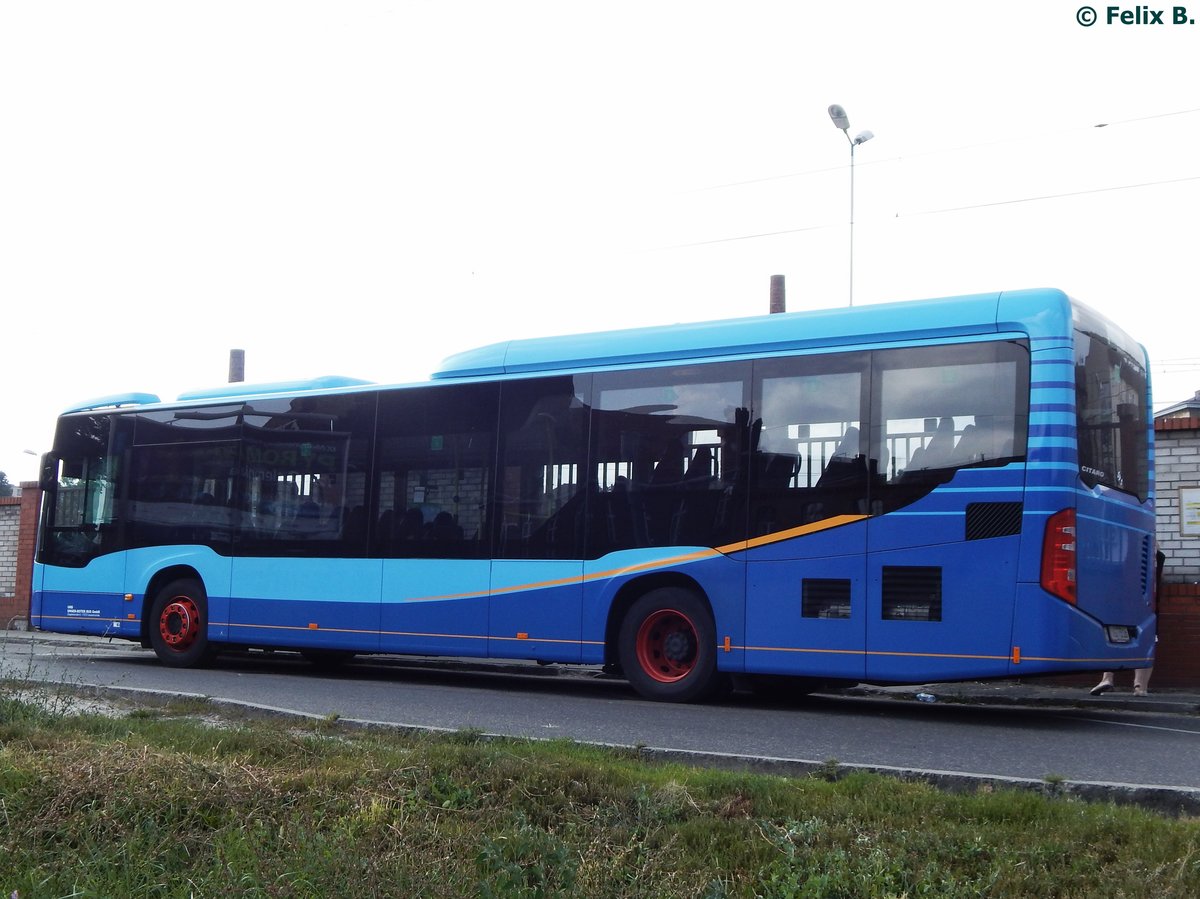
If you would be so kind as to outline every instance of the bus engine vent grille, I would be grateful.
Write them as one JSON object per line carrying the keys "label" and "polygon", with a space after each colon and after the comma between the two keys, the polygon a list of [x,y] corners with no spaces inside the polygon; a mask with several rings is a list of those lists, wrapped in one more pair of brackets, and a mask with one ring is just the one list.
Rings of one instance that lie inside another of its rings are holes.
{"label": "bus engine vent grille", "polygon": [[977,502],[968,504],[966,510],[966,540],[975,540],[1016,535],[1021,532],[1023,504],[1019,502]]}
{"label": "bus engine vent grille", "polygon": [[884,566],[882,570],[882,616],[884,620],[942,621],[942,571],[941,567],[919,566]]}
{"label": "bus engine vent grille", "polygon": [[802,616],[808,618],[828,618],[847,619],[851,617],[851,581],[847,579],[827,579],[807,578],[802,581]]}

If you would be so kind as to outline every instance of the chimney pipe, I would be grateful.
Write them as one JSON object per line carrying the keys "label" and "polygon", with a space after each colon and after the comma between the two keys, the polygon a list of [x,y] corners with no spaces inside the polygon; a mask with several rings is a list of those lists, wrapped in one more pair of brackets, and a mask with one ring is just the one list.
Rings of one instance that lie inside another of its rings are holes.
{"label": "chimney pipe", "polygon": [[229,383],[238,383],[244,381],[245,365],[245,351],[242,349],[231,349],[229,357],[229,370],[228,379]]}
{"label": "chimney pipe", "polygon": [[769,310],[771,314],[786,312],[785,281],[784,275],[772,275],[770,281],[770,308]]}

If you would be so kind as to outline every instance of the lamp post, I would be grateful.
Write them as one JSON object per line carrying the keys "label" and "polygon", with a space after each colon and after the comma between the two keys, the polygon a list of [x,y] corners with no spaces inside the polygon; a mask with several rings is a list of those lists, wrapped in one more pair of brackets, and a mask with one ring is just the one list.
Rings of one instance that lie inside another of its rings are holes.
{"label": "lamp post", "polygon": [[854,233],[854,168],[855,150],[857,146],[873,138],[873,133],[868,130],[862,131],[852,138],[848,133],[849,123],[847,114],[843,107],[837,104],[828,106],[828,113],[835,126],[845,134],[850,146],[850,205],[849,228],[849,305],[853,306],[853,255]]}

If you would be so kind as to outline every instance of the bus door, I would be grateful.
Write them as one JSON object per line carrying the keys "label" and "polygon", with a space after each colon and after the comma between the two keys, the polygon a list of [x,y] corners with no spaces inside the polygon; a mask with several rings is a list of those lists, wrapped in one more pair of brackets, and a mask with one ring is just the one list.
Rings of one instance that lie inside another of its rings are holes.
{"label": "bus door", "polygon": [[495,557],[492,563],[488,630],[489,656],[579,663],[583,651],[581,644],[584,548],[590,492],[596,487],[587,474],[590,375],[543,378],[506,382],[501,386],[500,441],[496,488]]}
{"label": "bus door", "polygon": [[868,542],[867,679],[877,681],[995,676],[1008,673],[1023,509],[1024,469],[1009,464],[1024,459],[1027,426],[1029,354],[1024,342],[1006,341],[889,350],[875,353],[872,457],[880,460],[873,477]]}
{"label": "bus door", "polygon": [[370,518],[370,556],[382,559],[381,647],[384,651],[482,657],[487,655],[487,625],[491,546],[488,507],[495,457],[495,434],[499,392],[497,384],[451,384],[381,394]]}
{"label": "bus door", "polygon": [[378,651],[380,611],[380,564],[366,558],[366,538],[363,519],[356,511],[365,503],[376,399],[370,394],[259,398],[244,407],[241,521],[235,544],[229,639],[255,644],[300,646],[311,650]]}
{"label": "bus door", "polygon": [[867,499],[870,464],[862,435],[868,396],[868,353],[848,353],[761,361],[755,364],[754,418],[750,427],[746,624],[747,672],[861,680],[865,674],[866,593],[865,566]]}

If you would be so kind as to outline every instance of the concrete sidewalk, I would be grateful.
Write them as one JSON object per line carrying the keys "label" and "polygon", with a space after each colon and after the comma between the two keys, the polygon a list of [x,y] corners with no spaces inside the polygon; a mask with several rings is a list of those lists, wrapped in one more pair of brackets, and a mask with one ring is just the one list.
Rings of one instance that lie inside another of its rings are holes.
{"label": "concrete sidewalk", "polygon": [[[972,705],[1000,705],[1022,707],[1065,707],[1130,710],[1165,714],[1200,715],[1200,690],[1155,689],[1152,681],[1150,694],[1138,697],[1132,693],[1131,674],[1122,672],[1118,676],[1116,690],[1097,696],[1089,695],[1090,684],[1077,687],[1040,679],[951,682],[896,686],[859,685],[830,691],[824,694]],[[515,660],[460,659],[435,657],[378,656],[377,658],[455,668],[472,668],[535,675],[584,674],[594,670],[569,666],[541,666],[534,662]],[[85,646],[93,650],[104,649],[145,652],[137,643],[125,639],[33,631],[0,630],[0,643],[9,640],[49,646]]]}
{"label": "concrete sidewalk", "polygon": [[1046,706],[1128,710],[1185,715],[1200,715],[1200,692],[1167,688],[1155,690],[1152,682],[1150,692],[1142,697],[1132,693],[1131,674],[1119,672],[1117,678],[1118,688],[1098,696],[1090,695],[1091,682],[1084,686],[1076,687],[1039,679],[953,682],[889,687],[866,685],[851,688],[850,692],[857,695],[881,695],[917,700],[923,696],[933,696],[924,701],[981,705],[1002,705],[1032,707]]}

